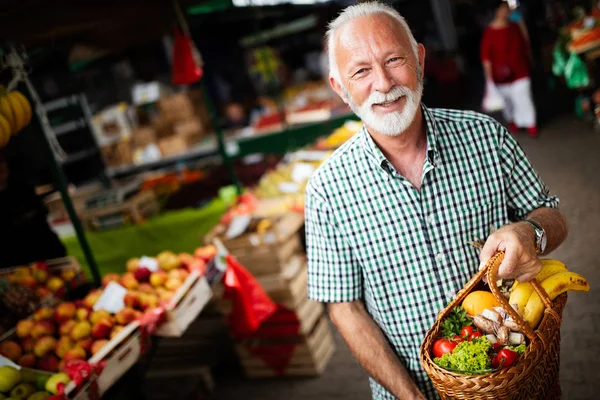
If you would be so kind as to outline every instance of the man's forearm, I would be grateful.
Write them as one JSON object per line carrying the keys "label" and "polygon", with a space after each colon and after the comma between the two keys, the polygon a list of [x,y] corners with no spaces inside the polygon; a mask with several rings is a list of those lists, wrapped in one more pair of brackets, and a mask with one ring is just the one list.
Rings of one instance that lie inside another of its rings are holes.
{"label": "man's forearm", "polygon": [[349,303],[333,303],[329,305],[329,311],[331,318],[356,358],[369,375],[399,399],[425,399],[400,361],[387,342],[382,332],[365,309],[361,300]]}
{"label": "man's forearm", "polygon": [[557,209],[546,207],[541,207],[528,214],[527,219],[528,219],[538,224],[546,231],[547,239],[547,244],[544,253],[545,254],[549,253],[557,248],[566,239],[568,232],[568,226],[567,221],[563,214]]}

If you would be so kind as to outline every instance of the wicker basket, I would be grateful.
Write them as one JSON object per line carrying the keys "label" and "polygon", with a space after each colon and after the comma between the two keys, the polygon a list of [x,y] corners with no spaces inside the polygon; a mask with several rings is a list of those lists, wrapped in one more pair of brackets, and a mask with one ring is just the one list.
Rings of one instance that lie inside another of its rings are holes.
{"label": "wicker basket", "polygon": [[504,399],[545,400],[560,399],[559,371],[560,329],[562,315],[567,299],[566,293],[559,296],[552,302],[544,290],[536,281],[532,280],[532,285],[543,301],[546,307],[543,318],[537,330],[533,331],[529,326],[508,303],[495,285],[490,285],[490,289],[495,297],[529,339],[530,341],[526,351],[513,366],[486,375],[467,375],[450,372],[436,365],[431,354],[432,345],[440,335],[441,323],[450,313],[453,308],[459,305],[487,273],[488,282],[496,282],[498,270],[504,256],[504,252],[499,252],[489,260],[485,268],[478,272],[457,295],[453,302],[439,314],[435,323],[428,332],[420,349],[421,364],[431,379],[442,399],[489,399],[500,400]]}

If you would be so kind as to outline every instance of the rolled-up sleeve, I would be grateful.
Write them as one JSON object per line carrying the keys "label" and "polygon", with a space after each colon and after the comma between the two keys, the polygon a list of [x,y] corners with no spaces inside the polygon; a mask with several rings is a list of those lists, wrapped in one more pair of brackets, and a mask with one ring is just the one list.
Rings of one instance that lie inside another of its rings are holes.
{"label": "rolled-up sleeve", "polygon": [[543,207],[558,208],[559,200],[557,196],[551,195],[547,187],[534,169],[523,150],[513,137],[501,126],[501,160],[506,191],[507,205],[510,213],[515,220],[520,220],[525,218],[529,213],[538,208]]}
{"label": "rolled-up sleeve", "polygon": [[331,207],[326,198],[315,186],[311,180],[306,191],[305,214],[307,255],[308,261],[308,295],[310,299],[323,302],[350,302],[362,298],[362,274],[360,266],[338,225]]}

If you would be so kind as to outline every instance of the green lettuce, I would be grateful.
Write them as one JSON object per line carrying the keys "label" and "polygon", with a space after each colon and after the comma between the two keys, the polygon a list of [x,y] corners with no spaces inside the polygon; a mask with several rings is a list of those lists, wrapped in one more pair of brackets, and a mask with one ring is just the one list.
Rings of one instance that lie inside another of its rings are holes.
{"label": "green lettuce", "polygon": [[490,369],[491,361],[488,352],[492,347],[492,343],[485,337],[476,338],[471,341],[466,341],[459,343],[451,353],[446,353],[441,357],[433,359],[436,364],[443,368],[464,372],[477,372]]}
{"label": "green lettuce", "polygon": [[525,344],[521,344],[517,346],[508,346],[509,349],[519,354],[519,355],[523,355],[525,352],[527,347]]}

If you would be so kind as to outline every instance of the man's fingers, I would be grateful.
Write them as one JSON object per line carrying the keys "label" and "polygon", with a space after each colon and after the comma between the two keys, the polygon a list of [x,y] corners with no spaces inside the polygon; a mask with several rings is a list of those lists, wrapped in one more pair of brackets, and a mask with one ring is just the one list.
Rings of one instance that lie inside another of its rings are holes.
{"label": "man's fingers", "polygon": [[505,253],[504,258],[499,268],[498,273],[498,278],[506,278],[510,277],[514,270],[517,264],[518,259],[518,255],[516,251],[515,251],[511,247],[507,248]]}
{"label": "man's fingers", "polygon": [[479,270],[483,269],[489,260],[496,252],[498,248],[498,241],[494,239],[494,235],[492,235],[486,241],[483,247],[480,252],[480,263]]}

